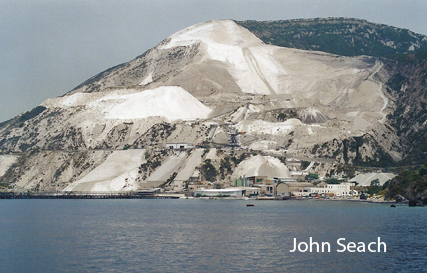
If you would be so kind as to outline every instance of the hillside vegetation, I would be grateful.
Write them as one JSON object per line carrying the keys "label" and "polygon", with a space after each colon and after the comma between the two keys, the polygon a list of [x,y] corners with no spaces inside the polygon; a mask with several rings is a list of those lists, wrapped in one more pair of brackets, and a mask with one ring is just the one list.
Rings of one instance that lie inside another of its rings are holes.
{"label": "hillside vegetation", "polygon": [[328,18],[326,19],[318,18],[316,19],[282,20],[278,21],[238,21],[237,23],[248,29],[267,44],[300,49],[321,51],[344,56],[354,56],[365,55],[379,57],[389,57],[398,54],[405,54],[412,51],[427,50],[427,38],[424,36],[410,31],[410,30],[397,28],[381,24],[372,23],[365,20],[346,18]]}
{"label": "hillside vegetation", "polygon": [[421,203],[425,205],[427,204],[427,163],[419,168],[402,170],[397,177],[392,180],[388,188],[386,195],[387,198],[391,199],[395,198],[400,195],[414,203]]}

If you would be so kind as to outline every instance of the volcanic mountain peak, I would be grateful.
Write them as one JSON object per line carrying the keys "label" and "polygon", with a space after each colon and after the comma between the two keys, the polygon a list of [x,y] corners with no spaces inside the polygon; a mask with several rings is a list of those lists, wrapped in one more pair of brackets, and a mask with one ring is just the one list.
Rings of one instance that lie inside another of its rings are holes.
{"label": "volcanic mountain peak", "polygon": [[263,44],[263,42],[245,28],[240,26],[231,20],[224,20],[216,21],[212,20],[207,22],[194,25],[184,29],[170,36],[167,40],[168,42],[161,46],[164,48],[170,48],[180,46],[186,46],[200,42],[210,45],[215,44],[220,44],[243,47],[256,46]]}
{"label": "volcanic mountain peak", "polygon": [[278,77],[286,74],[285,68],[275,59],[274,55],[277,47],[273,46],[267,46],[253,34],[246,29],[240,26],[231,20],[224,20],[222,21],[210,21],[206,23],[198,24],[185,29],[169,37],[166,43],[162,44],[159,48],[164,50],[179,47],[185,47],[187,52],[183,55],[189,55],[190,49],[195,47],[195,45],[200,45],[199,52],[202,58],[198,63],[212,61],[218,61],[222,63],[222,67],[233,77],[233,81],[240,87],[240,91],[244,93],[259,94],[269,95],[279,93],[281,89]]}

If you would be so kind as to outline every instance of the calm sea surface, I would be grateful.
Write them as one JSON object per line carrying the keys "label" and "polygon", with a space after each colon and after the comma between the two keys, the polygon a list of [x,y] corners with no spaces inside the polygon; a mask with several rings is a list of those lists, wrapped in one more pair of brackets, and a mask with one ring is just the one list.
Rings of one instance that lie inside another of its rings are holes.
{"label": "calm sea surface", "polygon": [[[256,206],[246,207],[248,201],[222,200],[0,200],[0,272],[427,272],[427,208],[410,208],[404,205],[393,209],[388,205],[379,205],[354,202],[294,201],[250,201]],[[387,245],[387,253],[337,253],[337,239],[346,238],[346,242],[376,242],[378,237]],[[294,237],[299,241],[309,241],[309,237],[318,242],[330,242],[331,253],[291,253]]]}

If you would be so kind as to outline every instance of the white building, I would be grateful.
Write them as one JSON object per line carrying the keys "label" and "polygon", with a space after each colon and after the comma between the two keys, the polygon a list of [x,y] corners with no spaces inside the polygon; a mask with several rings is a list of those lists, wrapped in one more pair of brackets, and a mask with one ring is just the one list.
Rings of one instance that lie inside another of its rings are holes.
{"label": "white building", "polygon": [[295,179],[303,179],[310,174],[306,171],[291,171],[290,174],[291,177]]}
{"label": "white building", "polygon": [[297,196],[307,196],[315,194],[324,195],[333,194],[334,196],[341,197],[350,197],[358,194],[357,190],[353,190],[350,188],[355,186],[355,183],[347,182],[343,182],[339,184],[327,184],[326,186],[322,187],[314,187],[304,188],[303,192],[296,195]]}

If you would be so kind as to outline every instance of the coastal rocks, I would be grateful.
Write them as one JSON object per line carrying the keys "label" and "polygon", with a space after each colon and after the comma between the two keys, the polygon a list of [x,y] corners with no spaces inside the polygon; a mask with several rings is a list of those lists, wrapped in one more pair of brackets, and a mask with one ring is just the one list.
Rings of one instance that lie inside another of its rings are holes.
{"label": "coastal rocks", "polygon": [[423,206],[426,205],[422,202],[424,201],[416,200],[410,200],[409,203],[409,207]]}
{"label": "coastal rocks", "polygon": [[406,198],[399,194],[399,196],[398,194],[395,198],[396,203],[401,203],[409,201],[406,199]]}

